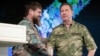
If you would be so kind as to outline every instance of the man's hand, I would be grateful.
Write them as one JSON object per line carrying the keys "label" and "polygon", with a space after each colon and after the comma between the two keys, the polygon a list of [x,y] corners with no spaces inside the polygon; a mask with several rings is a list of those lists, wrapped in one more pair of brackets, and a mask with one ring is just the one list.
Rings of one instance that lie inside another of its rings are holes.
{"label": "man's hand", "polygon": [[91,50],[88,52],[88,56],[94,56],[96,51],[96,48],[95,50]]}

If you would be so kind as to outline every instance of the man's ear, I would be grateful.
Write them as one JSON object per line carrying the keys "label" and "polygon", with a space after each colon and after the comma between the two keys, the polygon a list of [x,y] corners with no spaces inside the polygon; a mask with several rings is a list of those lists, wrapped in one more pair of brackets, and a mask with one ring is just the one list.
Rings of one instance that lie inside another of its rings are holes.
{"label": "man's ear", "polygon": [[74,14],[73,10],[72,12],[72,16]]}
{"label": "man's ear", "polygon": [[29,9],[29,14],[33,14],[35,12],[31,9]]}
{"label": "man's ear", "polygon": [[72,18],[74,16],[74,12],[72,10],[71,14],[72,12]]}

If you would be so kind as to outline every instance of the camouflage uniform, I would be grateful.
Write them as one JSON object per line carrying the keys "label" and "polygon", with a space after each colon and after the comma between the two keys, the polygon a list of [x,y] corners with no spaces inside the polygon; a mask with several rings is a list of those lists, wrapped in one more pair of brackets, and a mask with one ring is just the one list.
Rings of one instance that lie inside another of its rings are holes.
{"label": "camouflage uniform", "polygon": [[62,24],[55,28],[53,32],[52,33],[52,34],[48,40],[50,40],[48,42],[48,46],[51,46],[52,48],[56,48],[57,54],[57,56],[82,56],[82,47],[85,45],[88,50],[92,50],[97,48],[97,47],[93,39],[88,31],[85,26],[82,25],[74,21],[73,22],[69,30],[67,30],[67,28],[63,25],[65,24]]}
{"label": "camouflage uniform", "polygon": [[[42,42],[41,38],[40,37],[36,28],[32,22],[30,22],[27,18],[23,18],[25,19],[23,20],[18,24],[21,25],[25,25],[27,27],[26,32],[27,30],[26,37],[27,35],[27,40],[29,44],[25,44],[17,46],[14,47],[13,51],[13,55],[16,56],[41,56],[39,53],[39,51],[37,51],[38,47],[37,50],[35,47],[34,51],[35,50],[34,52],[31,48],[32,48],[34,47],[29,47],[29,45],[32,46],[30,45],[34,45],[34,46],[38,44],[41,46],[45,46]],[[40,50],[41,49],[39,49],[39,50]]]}

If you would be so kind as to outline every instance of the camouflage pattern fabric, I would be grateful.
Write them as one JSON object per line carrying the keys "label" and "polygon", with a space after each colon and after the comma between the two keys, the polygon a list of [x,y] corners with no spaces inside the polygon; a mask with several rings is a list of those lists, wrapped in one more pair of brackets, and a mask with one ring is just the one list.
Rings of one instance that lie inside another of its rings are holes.
{"label": "camouflage pattern fabric", "polygon": [[82,47],[85,46],[87,46],[85,47],[89,50],[96,49],[97,47],[92,37],[89,32],[84,25],[78,23],[74,21],[73,22],[69,30],[67,30],[67,28],[63,25],[65,24],[62,24],[55,28],[52,33],[49,39],[48,38],[49,42],[48,40],[48,46],[52,46],[50,47],[55,48],[56,46],[56,52],[57,56],[82,56]]}
{"label": "camouflage pattern fabric", "polygon": [[32,22],[30,22],[27,18],[23,18],[25,19],[23,20],[18,24],[21,25],[25,25],[27,29],[26,28],[27,33],[26,34],[28,43],[26,44],[21,45],[17,46],[14,46],[13,49],[13,56],[41,56],[40,52],[41,52],[39,48],[37,47],[40,46],[45,47],[45,44],[43,44],[38,32],[36,28]]}

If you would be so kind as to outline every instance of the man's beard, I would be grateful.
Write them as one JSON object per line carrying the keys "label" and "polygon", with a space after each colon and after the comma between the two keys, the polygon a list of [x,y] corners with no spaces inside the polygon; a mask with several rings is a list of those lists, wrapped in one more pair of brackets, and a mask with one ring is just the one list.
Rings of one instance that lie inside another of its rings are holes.
{"label": "man's beard", "polygon": [[39,26],[40,26],[40,20],[37,18],[33,18],[33,24],[35,24]]}

